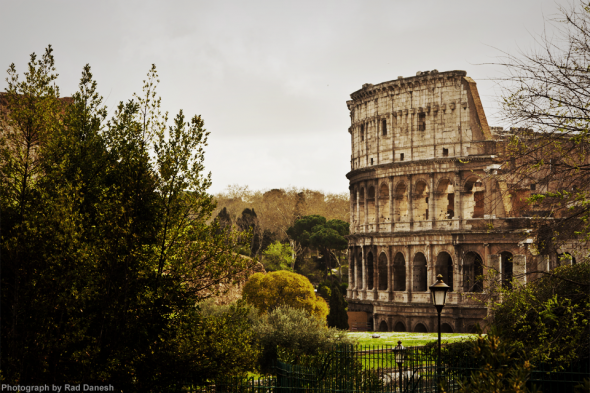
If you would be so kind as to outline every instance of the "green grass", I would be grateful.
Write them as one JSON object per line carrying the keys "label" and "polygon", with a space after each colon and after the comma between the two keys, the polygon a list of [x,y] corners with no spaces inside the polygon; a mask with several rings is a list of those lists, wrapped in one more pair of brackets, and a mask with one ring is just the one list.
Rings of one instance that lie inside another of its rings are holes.
{"label": "green grass", "polygon": [[[397,332],[350,332],[348,335],[357,339],[359,345],[397,345],[398,341],[402,341],[402,346],[421,346],[426,344],[429,342],[438,340],[438,333],[419,333]],[[442,343],[448,342],[450,343],[467,339],[473,339],[477,338],[477,334],[447,333],[443,333],[441,336]],[[378,334],[381,338],[372,338],[372,334]]]}

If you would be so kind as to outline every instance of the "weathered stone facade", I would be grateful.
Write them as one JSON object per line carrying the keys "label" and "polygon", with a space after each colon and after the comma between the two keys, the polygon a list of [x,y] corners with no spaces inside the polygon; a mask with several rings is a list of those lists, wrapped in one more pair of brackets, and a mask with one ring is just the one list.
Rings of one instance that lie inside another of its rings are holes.
{"label": "weathered stone facade", "polygon": [[366,84],[347,101],[352,124],[349,130],[352,145],[351,170],[347,175],[350,181],[351,203],[351,234],[349,238],[350,273],[347,298],[351,312],[366,311],[375,330],[398,331],[436,331],[436,310],[431,304],[428,287],[434,283],[436,274],[442,274],[445,282],[452,287],[442,314],[443,332],[469,332],[487,316],[485,305],[473,299],[486,295],[485,281],[477,278],[487,273],[488,267],[495,268],[506,282],[516,276],[526,282],[526,270],[538,269],[537,262],[543,262],[549,270],[548,262],[528,248],[533,239],[526,239],[526,219],[511,215],[513,204],[503,191],[507,187],[494,175],[502,163],[502,138],[488,125],[475,82],[462,71],[439,72],[435,70],[375,85]]}

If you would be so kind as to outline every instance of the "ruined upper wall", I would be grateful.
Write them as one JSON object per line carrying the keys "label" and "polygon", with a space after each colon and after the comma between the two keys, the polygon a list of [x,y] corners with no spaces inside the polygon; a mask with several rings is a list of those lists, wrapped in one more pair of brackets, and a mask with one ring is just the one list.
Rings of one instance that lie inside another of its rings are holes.
{"label": "ruined upper wall", "polygon": [[474,141],[483,142],[492,138],[475,82],[467,76],[465,71],[453,71],[441,72],[434,71],[418,72],[416,76],[394,80],[376,85],[366,84],[359,90],[351,94],[351,100],[347,102],[351,118],[350,128],[352,149],[351,162],[351,169],[393,162],[431,159],[442,157],[459,157],[489,153],[489,148],[480,143],[474,144]]}

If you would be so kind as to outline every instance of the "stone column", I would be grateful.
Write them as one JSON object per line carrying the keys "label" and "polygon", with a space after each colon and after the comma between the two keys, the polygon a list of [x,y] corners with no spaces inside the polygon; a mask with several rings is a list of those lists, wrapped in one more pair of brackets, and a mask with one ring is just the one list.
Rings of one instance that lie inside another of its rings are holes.
{"label": "stone column", "polygon": [[380,232],[380,203],[379,199],[380,193],[380,187],[379,180],[378,178],[376,182],[375,193],[375,222],[376,228],[375,232]]}
{"label": "stone column", "polygon": [[434,229],[435,225],[435,208],[434,187],[434,175],[432,172],[429,176],[429,201],[428,205],[429,213],[429,220],[430,220],[432,224],[432,228]]}
{"label": "stone column", "polygon": [[387,255],[388,259],[387,270],[388,273],[387,288],[389,294],[388,296],[390,301],[394,300],[393,299],[393,273],[392,246],[388,246],[387,249],[388,250]]}
{"label": "stone column", "polygon": [[369,206],[368,199],[368,182],[364,181],[364,211],[365,213],[363,226],[364,224],[364,231],[362,232],[367,232],[368,218],[369,214],[368,213],[368,204]]}
{"label": "stone column", "polygon": [[411,295],[413,288],[413,261],[411,253],[411,246],[407,245],[409,246],[406,246],[406,256],[407,254],[406,263],[406,291],[408,294],[408,302],[411,302]]}
{"label": "stone column", "polygon": [[365,249],[364,245],[361,245],[361,265],[362,263],[361,272],[360,289],[364,291],[367,288],[366,283],[366,267],[365,258],[366,254],[365,253]]}
{"label": "stone column", "polygon": [[[347,296],[348,298],[352,298],[352,292],[354,289],[355,280],[354,279],[354,274],[356,274],[356,270],[354,270],[354,264],[353,257],[354,253],[352,247],[349,247],[348,250],[349,271],[348,278],[348,285]],[[352,265],[352,270],[351,268]]]}
{"label": "stone column", "polygon": [[413,192],[414,188],[413,183],[413,177],[412,175],[408,175],[408,186],[407,190],[408,194],[408,218],[410,229],[411,230],[413,230],[414,213],[413,208]]}
{"label": "stone column", "polygon": [[395,199],[393,195],[394,190],[393,189],[393,176],[390,176],[389,181],[389,211],[390,227],[390,231],[393,232],[394,228],[394,203]]}
{"label": "stone column", "polygon": [[516,254],[518,255],[513,255],[513,275],[518,281],[521,285],[526,285],[527,280],[526,275],[527,271],[526,266],[526,255],[520,255]]}
{"label": "stone column", "polygon": [[354,212],[355,211],[354,206],[354,187],[352,186],[350,186],[350,219],[352,232],[354,232],[355,221]]}
{"label": "stone column", "polygon": [[461,194],[462,188],[461,180],[459,171],[455,171],[454,192],[454,217],[459,220],[459,227],[462,228],[462,219],[463,215],[462,206]]}
{"label": "stone column", "polygon": [[356,204],[357,202],[356,211],[356,215],[355,219],[356,223],[357,231],[359,231],[359,226],[361,225],[360,220],[360,212],[359,208],[360,206],[358,185],[356,188]]}

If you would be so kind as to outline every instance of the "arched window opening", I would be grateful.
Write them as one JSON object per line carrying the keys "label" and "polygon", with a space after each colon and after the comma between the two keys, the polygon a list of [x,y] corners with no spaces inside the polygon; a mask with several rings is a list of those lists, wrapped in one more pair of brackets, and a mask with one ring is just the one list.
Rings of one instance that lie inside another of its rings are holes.
{"label": "arched window opening", "polygon": [[437,188],[435,195],[435,205],[436,213],[435,220],[441,220],[452,219],[454,216],[454,188],[452,182],[446,179],[440,182]]}
{"label": "arched window opening", "polygon": [[364,226],[365,220],[365,211],[364,207],[365,203],[365,189],[361,188],[359,192],[359,206],[358,210],[359,218],[359,223]]}
{"label": "arched window opening", "polygon": [[482,259],[479,254],[472,252],[468,252],[463,259],[463,288],[464,292],[483,292],[483,263]]}
{"label": "arched window opening", "polygon": [[428,220],[429,218],[428,200],[429,196],[429,188],[425,182],[419,181],[416,185],[416,189],[414,201],[415,210],[414,211],[414,220]]}
{"label": "arched window opening", "polygon": [[502,287],[508,289],[512,289],[513,271],[513,255],[509,252],[505,251],[501,253],[502,273]]}
{"label": "arched window opening", "polygon": [[443,323],[441,326],[441,333],[454,333],[452,326],[446,323]]}
{"label": "arched window opening", "polygon": [[387,322],[385,321],[381,321],[381,323],[379,325],[379,331],[382,332],[387,332],[388,330]]}
{"label": "arched window opening", "polygon": [[394,332],[406,332],[406,328],[403,322],[397,322],[394,327]]}
{"label": "arched window opening", "polygon": [[367,289],[369,290],[373,290],[374,286],[374,274],[373,259],[373,255],[370,251],[367,256]]}
{"label": "arched window opening", "polygon": [[398,252],[394,259],[393,273],[394,281],[394,291],[406,291],[406,268],[405,259],[402,253]]}
{"label": "arched window opening", "polygon": [[464,191],[464,213],[463,217],[467,219],[474,218],[483,218],[484,214],[484,197],[485,189],[483,183],[479,177],[472,177],[466,182]]}
{"label": "arched window opening", "polygon": [[368,221],[370,224],[375,223],[375,191],[374,187],[370,186],[368,190],[367,202],[368,204]]}
{"label": "arched window opening", "polygon": [[383,120],[382,121],[382,135],[385,136],[387,135],[387,123],[385,119]]}
{"label": "arched window opening", "polygon": [[414,331],[414,332],[421,333],[427,333],[428,331],[425,325],[421,323],[419,323],[415,326]]}
{"label": "arched window opening", "polygon": [[413,267],[414,274],[414,278],[413,283],[414,281],[413,291],[427,291],[427,272],[426,259],[423,253],[417,253],[414,258]]}
{"label": "arched window opening", "polygon": [[364,141],[364,125],[361,125],[360,131],[360,135],[361,141]]}
{"label": "arched window opening", "polygon": [[559,253],[558,255],[557,262],[558,266],[567,265],[572,265],[576,264],[576,259],[570,253],[566,252],[564,253]]}
{"label": "arched window opening", "polygon": [[389,281],[388,274],[387,257],[385,253],[381,253],[379,257],[378,271],[379,277],[378,276],[379,282],[379,290],[387,290],[388,288],[388,283]]}
{"label": "arched window opening", "polygon": [[453,270],[452,259],[450,255],[446,252],[442,252],[438,254],[435,268],[437,277],[440,273],[443,277],[443,281],[450,287],[449,291],[453,291]]}
{"label": "arched window opening", "polygon": [[379,215],[379,221],[385,223],[390,221],[389,214],[390,216],[389,193],[389,189],[388,184],[382,183],[379,189],[379,204],[380,208]]}
{"label": "arched window opening", "polygon": [[395,200],[396,198],[395,207],[395,221],[399,222],[400,221],[408,221],[408,201],[407,188],[405,184],[401,183],[396,187],[395,194]]}

